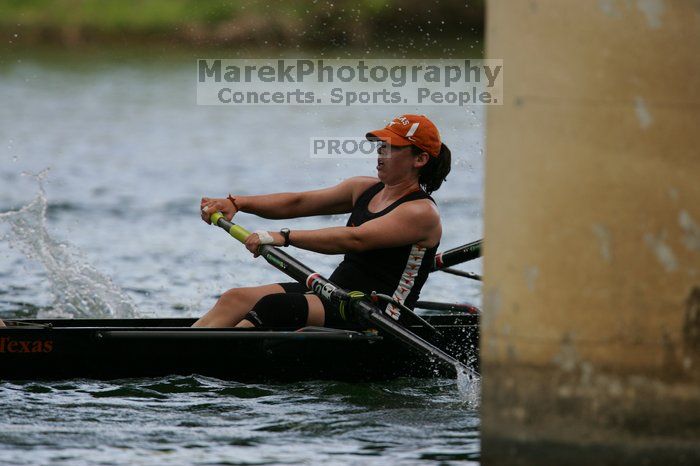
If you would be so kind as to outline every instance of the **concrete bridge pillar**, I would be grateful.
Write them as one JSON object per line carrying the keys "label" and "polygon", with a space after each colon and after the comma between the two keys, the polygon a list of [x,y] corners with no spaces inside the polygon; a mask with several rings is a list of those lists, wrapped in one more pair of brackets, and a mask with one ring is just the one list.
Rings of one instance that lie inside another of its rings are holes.
{"label": "concrete bridge pillar", "polygon": [[700,464],[700,3],[696,0],[491,0],[487,5],[487,57],[504,59],[504,106],[488,109],[485,212],[484,315],[482,323],[482,455],[484,465],[525,464]]}

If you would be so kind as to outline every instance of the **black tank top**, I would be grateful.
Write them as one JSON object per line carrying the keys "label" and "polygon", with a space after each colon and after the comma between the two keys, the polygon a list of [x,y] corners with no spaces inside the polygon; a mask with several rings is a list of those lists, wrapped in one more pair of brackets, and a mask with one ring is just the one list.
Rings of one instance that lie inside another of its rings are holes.
{"label": "black tank top", "polygon": [[[348,290],[354,290],[369,293],[373,291],[391,296],[408,307],[413,308],[418,299],[420,291],[426,281],[439,245],[430,248],[422,247],[414,243],[401,246],[358,252],[347,253],[343,260],[330,277],[331,281]],[[357,227],[370,220],[386,215],[402,203],[420,199],[433,199],[421,189],[405,195],[381,211],[374,213],[369,211],[368,207],[372,198],[383,189],[384,184],[380,182],[374,185],[361,194],[353,207],[347,226]],[[400,310],[389,304],[386,310],[394,319],[399,319]]]}

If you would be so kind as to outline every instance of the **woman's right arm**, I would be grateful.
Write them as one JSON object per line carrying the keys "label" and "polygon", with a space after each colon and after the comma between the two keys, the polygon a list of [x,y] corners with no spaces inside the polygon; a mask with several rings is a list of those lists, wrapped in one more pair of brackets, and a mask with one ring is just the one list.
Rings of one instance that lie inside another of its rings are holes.
{"label": "woman's right arm", "polygon": [[379,181],[375,178],[369,177],[352,177],[335,186],[318,190],[293,193],[285,193],[251,196],[232,196],[235,200],[235,208],[233,202],[227,199],[215,199],[203,198],[201,207],[208,207],[209,215],[216,210],[220,210],[228,217],[229,212],[232,216],[239,211],[249,213],[265,218],[274,219],[281,219],[344,213],[350,212],[357,198],[362,192]]}

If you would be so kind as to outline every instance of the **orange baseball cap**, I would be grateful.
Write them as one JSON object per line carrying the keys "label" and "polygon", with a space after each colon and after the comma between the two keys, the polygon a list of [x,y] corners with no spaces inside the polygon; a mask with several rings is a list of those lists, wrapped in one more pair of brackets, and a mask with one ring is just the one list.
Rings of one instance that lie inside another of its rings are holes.
{"label": "orange baseball cap", "polygon": [[370,140],[380,140],[394,146],[403,146],[414,145],[422,149],[430,155],[436,157],[440,154],[441,142],[440,135],[436,126],[424,115],[405,114],[394,119],[385,128],[368,132],[365,137]]}

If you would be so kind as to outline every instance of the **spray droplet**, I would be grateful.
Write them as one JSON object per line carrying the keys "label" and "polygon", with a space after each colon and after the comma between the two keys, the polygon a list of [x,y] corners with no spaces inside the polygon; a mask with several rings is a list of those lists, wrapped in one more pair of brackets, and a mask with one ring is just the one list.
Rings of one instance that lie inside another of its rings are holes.
{"label": "spray droplet", "polygon": [[471,407],[478,408],[480,404],[481,390],[481,379],[478,373],[465,367],[457,369],[457,386],[461,399],[467,403]]}

